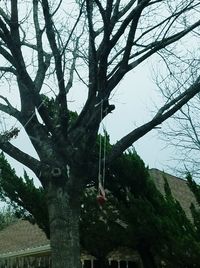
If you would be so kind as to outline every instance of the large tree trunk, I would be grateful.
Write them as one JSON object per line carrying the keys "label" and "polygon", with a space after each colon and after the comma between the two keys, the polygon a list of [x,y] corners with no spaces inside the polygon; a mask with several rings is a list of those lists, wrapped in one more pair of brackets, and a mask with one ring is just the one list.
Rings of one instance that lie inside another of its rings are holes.
{"label": "large tree trunk", "polygon": [[81,268],[80,255],[79,227],[80,206],[79,201],[79,195],[76,200],[71,200],[66,190],[62,187],[55,184],[49,184],[47,198],[49,214],[50,234],[50,241],[52,252],[52,268]]}

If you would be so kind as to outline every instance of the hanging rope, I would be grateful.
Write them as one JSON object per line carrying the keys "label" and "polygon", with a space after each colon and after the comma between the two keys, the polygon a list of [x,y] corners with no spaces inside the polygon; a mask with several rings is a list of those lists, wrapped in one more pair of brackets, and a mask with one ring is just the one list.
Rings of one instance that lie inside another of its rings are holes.
{"label": "hanging rope", "polygon": [[[106,199],[106,196],[104,188],[105,181],[105,177],[106,159],[106,138],[107,138],[106,136],[105,127],[104,129],[104,138],[103,151],[102,148],[102,136],[100,133],[99,148],[99,162],[98,179],[98,191],[97,200],[100,206],[101,206],[105,203]],[[99,122],[102,122],[103,118],[103,100],[101,100],[100,105],[100,117],[101,121]],[[103,156],[102,158],[102,154],[103,152]]]}
{"label": "hanging rope", "polygon": [[[102,174],[102,178],[103,188],[105,184],[105,179],[106,163],[106,157],[107,141],[107,135],[106,128],[103,124],[104,139],[104,143],[103,154],[103,167]],[[106,107],[105,118],[107,115],[107,109]]]}
{"label": "hanging rope", "polygon": [[[100,183],[101,179],[102,163],[102,138],[100,133],[99,148],[99,165],[98,170],[99,168],[98,173],[98,180]],[[102,122],[103,116],[103,101],[101,101],[100,106],[100,119],[101,121],[99,122]]]}

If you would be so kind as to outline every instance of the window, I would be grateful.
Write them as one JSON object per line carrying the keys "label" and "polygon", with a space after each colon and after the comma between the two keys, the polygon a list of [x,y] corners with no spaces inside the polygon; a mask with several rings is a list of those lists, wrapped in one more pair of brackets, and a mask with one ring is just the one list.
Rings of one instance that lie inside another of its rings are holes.
{"label": "window", "polygon": [[[120,266],[118,266],[118,262],[116,261],[112,261],[110,266],[108,267],[111,268],[119,268],[117,267],[124,268],[139,268],[138,264],[136,262],[130,261],[126,262],[128,261],[120,261]],[[96,268],[96,266],[93,267]]]}
{"label": "window", "polygon": [[120,268],[127,268],[127,262],[125,261],[120,261]]}
{"label": "window", "polygon": [[128,268],[139,268],[139,265],[135,262],[129,261],[128,264]]}
{"label": "window", "polygon": [[110,264],[109,268],[118,268],[118,262],[116,261],[111,261],[111,266]]}

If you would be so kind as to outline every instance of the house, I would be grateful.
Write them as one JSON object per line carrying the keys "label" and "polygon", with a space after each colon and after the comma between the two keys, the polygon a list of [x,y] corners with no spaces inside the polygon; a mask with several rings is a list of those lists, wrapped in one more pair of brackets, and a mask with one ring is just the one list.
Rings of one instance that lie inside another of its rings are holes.
{"label": "house", "polygon": [[45,268],[49,267],[51,259],[49,258],[50,254],[50,248],[49,241],[45,235],[42,231],[37,225],[33,225],[28,222],[23,220],[20,220],[10,225],[6,228],[0,232],[0,268],[6,268],[4,267],[11,268],[18,267],[23,268],[28,267],[32,268],[32,267],[36,268],[38,267]]}
{"label": "house", "polygon": [[165,195],[164,186],[165,179],[166,179],[168,183],[172,193],[173,197],[178,201],[185,212],[187,217],[192,221],[192,216],[190,208],[192,202],[195,206],[199,207],[198,206],[196,199],[194,195],[189,188],[187,184],[187,181],[169,174],[163,171],[161,171],[157,169],[150,169],[149,172],[150,176],[153,180],[157,188],[161,193],[161,194]]}
{"label": "house", "polygon": [[[37,225],[33,225],[27,221],[23,220],[18,220],[0,232],[0,268],[47,268],[51,267],[51,250],[49,241],[41,229]],[[143,268],[142,263],[139,255],[136,251],[125,248],[123,248],[116,250],[112,251],[108,256],[108,260],[111,268]],[[81,257],[82,268],[94,268],[98,267],[98,261],[95,257],[91,255],[86,252],[82,252]]]}
{"label": "house", "polygon": [[[0,268],[36,268],[47,268],[51,267],[51,250],[49,241],[43,231],[35,224],[34,225],[24,220],[18,220],[0,232]],[[81,261],[84,266],[84,262],[90,261],[91,264],[97,259],[85,252],[81,254]]]}
{"label": "house", "polygon": [[[23,220],[19,220],[9,226],[1,231],[0,232],[0,268],[47,268],[51,267],[51,250],[49,241],[43,232],[37,225],[33,225],[28,222]],[[159,191],[164,195],[164,177],[168,182],[173,195],[180,203],[189,219],[192,219],[190,209],[190,205],[192,202],[196,204],[195,197],[188,187],[186,181],[156,169],[151,169],[149,173]],[[139,255],[136,251],[125,248],[118,249],[115,249],[108,254],[107,258],[111,268],[142,268],[143,266]],[[82,268],[94,268],[98,267],[98,260],[93,256],[86,252],[82,252],[81,256]]]}

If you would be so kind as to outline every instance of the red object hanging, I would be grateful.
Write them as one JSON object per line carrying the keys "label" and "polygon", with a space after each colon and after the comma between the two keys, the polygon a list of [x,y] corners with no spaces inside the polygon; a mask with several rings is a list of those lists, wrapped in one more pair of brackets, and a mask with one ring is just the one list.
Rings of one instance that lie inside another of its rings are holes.
{"label": "red object hanging", "polygon": [[103,195],[99,194],[97,197],[97,201],[100,206],[103,206],[106,201],[106,199]]}
{"label": "red object hanging", "polygon": [[100,181],[99,179],[99,188],[98,186],[99,190],[99,194],[97,196],[97,201],[100,206],[104,205],[104,204],[106,201],[107,200],[106,197],[104,188],[101,182]]}

